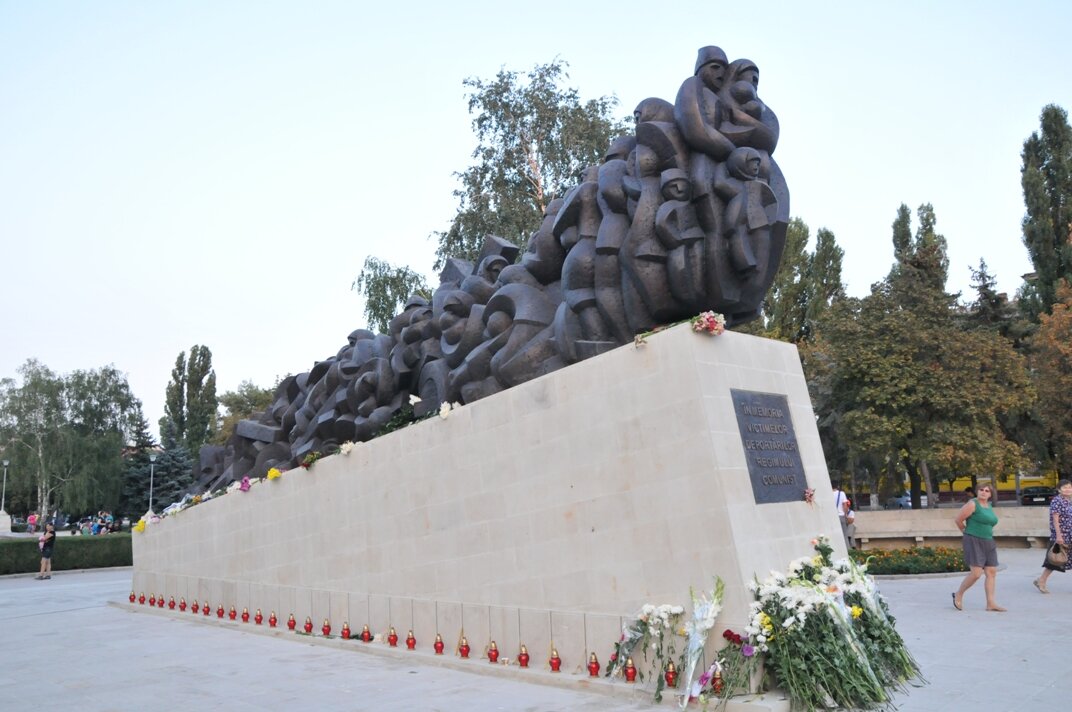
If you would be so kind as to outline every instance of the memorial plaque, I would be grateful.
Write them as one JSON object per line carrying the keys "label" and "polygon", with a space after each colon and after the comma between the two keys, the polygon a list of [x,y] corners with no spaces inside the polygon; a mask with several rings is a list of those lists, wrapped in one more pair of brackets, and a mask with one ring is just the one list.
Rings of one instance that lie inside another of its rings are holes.
{"label": "memorial plaque", "polygon": [[795,501],[802,501],[807,484],[796,438],[785,395],[730,389],[756,504]]}

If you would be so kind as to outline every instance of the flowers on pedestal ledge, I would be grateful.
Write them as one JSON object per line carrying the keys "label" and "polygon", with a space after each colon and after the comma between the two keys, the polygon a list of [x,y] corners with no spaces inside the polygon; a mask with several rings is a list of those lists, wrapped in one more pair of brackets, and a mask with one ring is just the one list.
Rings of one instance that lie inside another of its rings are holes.
{"label": "flowers on pedestal ledge", "polygon": [[444,401],[441,405],[438,413],[440,418],[447,418],[452,410],[456,410],[462,407],[462,404],[457,402],[451,403]]}
{"label": "flowers on pedestal ledge", "polygon": [[251,487],[251,482],[248,474],[242,478],[239,487],[240,491],[244,492],[248,492]]}
{"label": "flowers on pedestal ledge", "polygon": [[814,489],[810,488],[805,488],[803,495],[803,500],[810,505],[814,506],[814,497],[815,493]]}
{"label": "flowers on pedestal ledge", "polygon": [[300,467],[307,470],[317,461],[321,458],[321,453],[314,451],[309,451],[300,463]]}
{"label": "flowers on pedestal ledge", "polygon": [[140,533],[144,532],[146,527],[146,519],[142,518],[132,527],[132,531]]}
{"label": "flowers on pedestal ledge", "polygon": [[693,331],[699,333],[707,333],[713,335],[721,335],[725,330],[725,319],[724,315],[710,311],[705,311],[690,320]]}
{"label": "flowers on pedestal ledge", "polygon": [[705,311],[692,318],[664,325],[658,325],[649,331],[636,335],[634,339],[634,346],[638,348],[646,343],[646,337],[684,323],[689,322],[693,331],[697,333],[706,333],[712,335],[721,335],[725,330],[726,321],[724,315],[711,311]]}
{"label": "flowers on pedestal ledge", "polygon": [[269,481],[275,480],[281,477],[282,475],[281,471],[275,467],[271,467],[267,472],[266,476]]}
{"label": "flowers on pedestal ledge", "polygon": [[339,454],[346,456],[350,454],[355,444],[351,441],[345,441],[340,445],[338,450]]}

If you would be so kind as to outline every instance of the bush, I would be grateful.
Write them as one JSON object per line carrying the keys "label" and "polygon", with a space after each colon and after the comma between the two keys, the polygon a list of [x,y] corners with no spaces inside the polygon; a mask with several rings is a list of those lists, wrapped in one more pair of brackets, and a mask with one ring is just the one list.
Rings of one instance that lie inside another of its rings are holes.
{"label": "bush", "polygon": [[[132,565],[131,534],[110,534],[99,536],[59,536],[53,549],[52,566],[54,571],[111,567]],[[0,575],[37,572],[40,566],[40,553],[36,538],[0,539]]]}
{"label": "bush", "polygon": [[962,550],[948,547],[912,547],[905,549],[881,550],[850,550],[850,556],[858,563],[868,562],[868,573],[875,575],[921,574],[932,573],[966,572],[968,568],[965,563]]}

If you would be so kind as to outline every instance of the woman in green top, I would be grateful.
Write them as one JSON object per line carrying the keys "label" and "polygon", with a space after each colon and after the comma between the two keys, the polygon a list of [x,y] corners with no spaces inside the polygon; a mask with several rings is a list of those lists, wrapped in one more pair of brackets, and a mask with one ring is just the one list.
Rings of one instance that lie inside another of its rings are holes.
{"label": "woman in green top", "polygon": [[992,485],[987,484],[980,487],[976,497],[965,504],[959,511],[955,521],[958,528],[964,533],[963,544],[965,562],[970,569],[956,593],[952,594],[954,608],[962,611],[963,595],[985,573],[986,611],[1006,612],[1006,609],[997,604],[994,599],[998,561],[996,545],[993,538],[993,527],[999,522],[993,507],[995,492]]}

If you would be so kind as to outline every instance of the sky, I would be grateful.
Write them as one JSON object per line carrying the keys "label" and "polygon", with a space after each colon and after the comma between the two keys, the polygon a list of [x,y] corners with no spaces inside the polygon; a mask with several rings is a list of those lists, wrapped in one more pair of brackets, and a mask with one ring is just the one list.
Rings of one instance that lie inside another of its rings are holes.
{"label": "sky", "polygon": [[850,294],[862,297],[892,264],[891,227],[899,204],[932,203],[949,247],[950,291],[969,293],[972,267],[984,259],[1010,297],[1032,267],[1021,241],[1020,151],[1047,103],[1072,108],[1071,2],[722,2],[542,2],[538,6],[495,2],[405,3],[215,1],[0,1],[0,377],[16,377],[19,366],[34,357],[60,374],[112,364],[125,373],[151,424],[163,414],[164,391],[177,355],[199,343],[211,348],[219,392],[235,389],[244,379],[264,387],[336,353],[352,330],[364,327],[363,301],[350,287],[367,256],[412,266],[434,283],[434,231],[446,229],[456,209],[454,173],[468,167],[475,143],[462,80],[562,59],[569,63],[569,82],[585,98],[615,94],[623,118],[646,96],[673,100],[702,46],[719,44],[731,59],[748,57],[761,68],[760,96],[779,118],[782,132],[775,156],[789,183],[792,216],[832,231],[845,252],[843,276]]}

